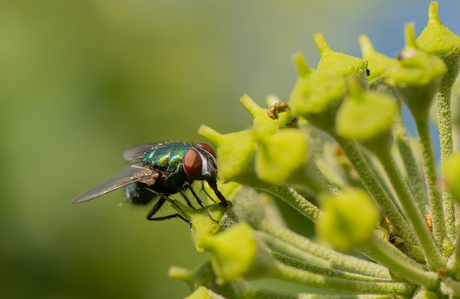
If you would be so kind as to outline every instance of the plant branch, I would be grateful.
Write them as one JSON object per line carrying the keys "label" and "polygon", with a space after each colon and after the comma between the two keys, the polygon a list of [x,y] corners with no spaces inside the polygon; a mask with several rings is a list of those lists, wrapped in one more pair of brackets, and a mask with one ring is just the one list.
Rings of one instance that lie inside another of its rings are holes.
{"label": "plant branch", "polygon": [[[438,126],[440,139],[441,155],[441,161],[443,161],[453,153],[452,123],[451,118],[451,102],[452,84],[447,84],[443,79],[439,90],[435,97],[437,106]],[[443,189],[443,199],[444,215],[446,222],[446,230],[449,237],[452,240],[455,234],[455,216],[453,198],[449,191]]]}
{"label": "plant branch", "polygon": [[402,117],[401,110],[399,110],[396,116],[393,128],[395,142],[398,148],[408,176],[409,185],[414,196],[416,202],[420,211],[424,214],[431,214],[428,199],[424,188],[424,184],[414,156],[412,150],[403,121]]}
{"label": "plant branch", "polygon": [[317,128],[311,125],[302,127],[306,130],[309,137],[309,146],[311,154],[318,168],[323,176],[327,179],[326,184],[330,183],[330,185],[338,189],[338,190],[342,190],[346,185],[346,184],[342,177],[335,171],[331,167],[327,162],[325,158],[324,150],[324,143],[321,135],[321,131]]}
{"label": "plant branch", "polygon": [[317,222],[322,213],[317,207],[295,191],[294,189],[285,185],[278,185],[266,183],[262,181],[258,180],[246,180],[243,184],[254,188],[263,190],[269,192],[283,200],[289,204],[302,214],[312,221]]}
{"label": "plant branch", "polygon": [[257,229],[261,230],[274,237],[284,241],[302,250],[331,262],[332,266],[331,268],[342,269],[353,272],[374,277],[385,278],[391,278],[387,269],[377,264],[354,257],[345,255],[328,248],[326,248],[312,241],[289,230],[289,229],[278,226],[268,221],[262,221]]}
{"label": "plant branch", "polygon": [[332,268],[332,263],[320,257],[318,257],[310,253],[300,249],[284,241],[274,237],[262,231],[258,231],[257,235],[263,239],[267,245],[271,250],[278,251],[285,254],[297,259],[318,267],[327,268]]}
{"label": "plant branch", "polygon": [[460,126],[453,125],[452,137],[453,143],[453,151],[455,152],[459,152],[459,145],[460,139],[459,141],[460,131]]}
{"label": "plant branch", "polygon": [[369,247],[371,254],[378,258],[379,262],[380,263],[389,269],[394,271],[415,284],[423,286],[429,290],[435,290],[439,284],[440,280],[435,273],[429,272],[424,271],[417,267],[415,267],[399,256],[401,255],[396,255],[386,250],[387,246],[386,241],[380,238],[374,238]]}
{"label": "plant branch", "polygon": [[270,255],[284,264],[299,269],[313,273],[327,276],[332,277],[345,279],[352,280],[363,281],[386,282],[394,282],[393,280],[382,278],[371,277],[367,276],[328,268],[316,266],[301,260],[287,256],[283,254],[273,251],[269,250]]}
{"label": "plant branch", "polygon": [[[378,232],[380,231],[374,231],[373,238],[377,240],[376,242],[378,243],[382,250],[384,250],[388,255],[392,256],[396,256],[399,260],[403,260],[406,263],[421,270],[426,270],[426,266],[417,262],[410,258],[397,248],[393,245]],[[386,263],[384,261],[380,261],[380,256],[375,254],[370,250],[370,246],[363,246],[358,250],[371,259],[379,263],[383,265]]]}
{"label": "plant branch", "polygon": [[401,283],[376,282],[362,281],[356,281],[330,277],[312,273],[297,269],[298,268],[291,267],[278,262],[273,272],[270,276],[276,278],[310,286],[326,289],[344,292],[375,294],[379,294],[398,295],[406,297],[410,296],[415,290],[415,286],[409,284]]}
{"label": "plant branch", "polygon": [[447,264],[447,270],[449,275],[453,277],[460,278],[460,243],[458,238],[455,244],[453,252],[449,261]]}
{"label": "plant branch", "polygon": [[415,232],[426,258],[428,265],[431,270],[443,269],[447,266],[444,258],[440,253],[433,239],[425,220],[416,205],[415,201],[395,163],[395,162],[388,149],[384,149],[376,153],[384,168],[400,201],[402,207],[407,217]]}
{"label": "plant branch", "polygon": [[423,254],[417,251],[415,246],[419,245],[412,230],[403,217],[396,206],[391,200],[385,192],[366,163],[362,155],[358,149],[354,141],[342,138],[336,135],[334,138],[338,143],[342,149],[360,177],[364,185],[385,216],[392,224],[404,240],[405,244],[409,245],[411,251],[415,256],[423,258]]}
{"label": "plant branch", "polygon": [[422,147],[422,156],[424,172],[431,206],[433,231],[434,236],[436,243],[439,248],[442,248],[444,237],[446,234],[446,228],[443,209],[443,204],[441,198],[440,185],[437,171],[436,164],[429,127],[428,117],[417,117],[415,120],[420,142]]}
{"label": "plant branch", "polygon": [[379,162],[375,156],[370,154],[366,152],[361,152],[367,164],[367,165],[378,181],[382,187],[384,191],[392,201],[396,207],[397,207],[399,212],[402,213],[402,210],[399,201],[396,196],[394,192],[390,187],[390,182],[386,177],[384,169],[378,165]]}

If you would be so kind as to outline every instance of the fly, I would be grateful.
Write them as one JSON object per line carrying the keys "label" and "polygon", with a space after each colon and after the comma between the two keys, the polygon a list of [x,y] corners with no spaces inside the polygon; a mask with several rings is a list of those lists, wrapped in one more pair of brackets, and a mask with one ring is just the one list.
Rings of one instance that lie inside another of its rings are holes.
{"label": "fly", "polygon": [[[228,207],[228,202],[217,187],[217,163],[214,151],[210,146],[204,143],[193,144],[184,142],[173,141],[160,143],[143,144],[126,150],[123,155],[126,160],[134,162],[127,168],[111,177],[74,199],[71,203],[79,203],[88,201],[121,188],[125,187],[125,196],[130,202],[140,205],[148,205],[154,198],[159,198],[147,215],[146,219],[155,221],[178,217],[192,225],[189,216],[168,196],[177,193],[181,193],[189,188],[199,204],[213,221],[217,222],[209,213],[191,186],[194,181],[198,180],[207,182],[221,202],[221,206]],[[183,215],[176,214],[160,217],[153,217],[166,201],[176,206]],[[184,196],[189,206],[193,207],[185,195]]]}

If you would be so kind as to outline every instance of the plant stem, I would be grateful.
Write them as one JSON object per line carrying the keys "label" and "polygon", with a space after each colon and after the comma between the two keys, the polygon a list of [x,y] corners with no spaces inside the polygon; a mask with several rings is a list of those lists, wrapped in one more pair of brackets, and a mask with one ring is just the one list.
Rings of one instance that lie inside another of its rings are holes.
{"label": "plant stem", "polygon": [[378,257],[379,263],[385,266],[389,269],[394,271],[400,275],[404,277],[415,284],[420,285],[430,290],[436,290],[440,280],[435,273],[427,272],[415,267],[402,258],[398,255],[393,254],[385,249],[388,242],[382,239],[378,238],[374,238],[369,247],[371,252],[374,256]]}
{"label": "plant stem", "polygon": [[346,184],[342,177],[335,171],[331,167],[327,162],[325,158],[324,150],[324,143],[321,135],[321,131],[317,128],[311,125],[307,125],[302,127],[307,133],[309,137],[309,143],[308,143],[311,154],[318,168],[331,185],[336,187],[337,189],[342,190]]}
{"label": "plant stem", "polygon": [[278,226],[268,221],[263,221],[257,229],[261,230],[274,237],[284,241],[300,249],[331,262],[332,266],[331,268],[342,269],[353,272],[374,277],[385,278],[391,278],[387,269],[377,264],[354,257],[345,255],[328,248],[326,248],[312,241],[289,230],[289,229]]}
{"label": "plant stem", "polygon": [[453,126],[452,136],[453,144],[453,151],[455,152],[459,152],[459,144],[460,126],[454,125]]}
{"label": "plant stem", "polygon": [[435,243],[425,220],[416,205],[415,201],[395,163],[395,162],[388,149],[384,149],[375,153],[381,162],[386,172],[399,199],[406,216],[413,228],[426,258],[427,263],[430,269],[434,271],[438,269],[443,269],[447,266],[444,258],[440,253]]}
{"label": "plant stem", "polygon": [[385,177],[385,172],[383,168],[378,165],[379,162],[377,158],[373,155],[371,155],[365,152],[361,152],[369,168],[376,178],[382,187],[384,191],[392,201],[398,209],[399,212],[402,213],[402,210],[399,201],[396,197],[396,195],[392,189],[390,187],[390,183],[386,176]]}
{"label": "plant stem", "polygon": [[436,243],[439,248],[442,248],[444,237],[446,234],[446,229],[443,208],[443,204],[441,198],[439,178],[437,172],[436,164],[429,127],[428,117],[416,117],[415,120],[420,142],[422,147],[422,156],[424,173],[430,201],[432,214],[432,220],[433,232]]}
{"label": "plant stem", "polygon": [[229,298],[246,298],[251,299],[255,298],[272,299],[357,299],[393,299],[395,296],[383,295],[324,295],[296,293],[291,293],[281,292],[260,288],[253,285],[244,280],[234,280],[223,286],[220,286],[215,283],[216,277],[209,262],[207,262],[201,267],[193,271],[188,270],[180,267],[170,267],[168,276],[180,279],[188,284],[191,290],[196,290],[198,287],[203,286],[222,296]]}
{"label": "plant stem", "polygon": [[302,214],[314,222],[317,222],[322,213],[319,208],[314,205],[307,200],[302,196],[296,192],[293,188],[283,185],[278,185],[266,183],[259,180],[248,180],[243,183],[257,189],[261,189],[269,192],[283,200],[289,204]]}
{"label": "plant stem", "polygon": [[[424,271],[426,269],[425,265],[418,263],[414,260],[410,258],[397,248],[391,244],[388,240],[383,237],[378,232],[380,231],[375,231],[373,237],[379,245],[388,255],[392,256],[396,256],[399,260],[403,260],[405,263],[409,264],[413,267],[417,268]],[[381,264],[385,264],[385,261],[380,261],[380,256],[376,255],[371,251],[369,246],[363,246],[358,250],[373,260]]]}
{"label": "plant stem", "polygon": [[458,298],[459,295],[460,297],[460,283],[450,278],[446,278],[441,284],[441,290],[445,293],[449,295],[449,298]]}
{"label": "plant stem", "polygon": [[415,290],[415,286],[409,284],[401,283],[374,282],[364,281],[355,281],[325,276],[308,272],[291,267],[278,262],[271,276],[272,277],[306,285],[326,289],[344,292],[362,293],[371,294],[384,294],[406,296],[406,297],[412,294]]}
{"label": "plant stem", "polygon": [[457,278],[460,278],[460,243],[458,238],[455,244],[453,252],[449,261],[447,264],[448,272],[449,275]]}
{"label": "plant stem", "polygon": [[403,121],[400,109],[396,116],[393,128],[394,136],[395,141],[398,148],[408,176],[409,185],[414,196],[416,202],[420,211],[424,214],[430,214],[430,209],[428,199],[424,188],[424,184],[414,156],[412,150]]}
{"label": "plant stem", "polygon": [[325,267],[321,267],[313,265],[301,260],[290,257],[280,253],[269,250],[269,253],[276,259],[286,265],[299,269],[313,273],[327,276],[331,277],[340,278],[351,280],[363,281],[386,282],[394,282],[393,280],[366,276],[333,269]]}
{"label": "plant stem", "polygon": [[257,235],[263,239],[270,249],[281,252],[292,257],[296,259],[301,260],[315,267],[319,267],[327,269],[333,267],[331,262],[300,249],[292,245],[261,231],[257,231]]}
{"label": "plant stem", "polygon": [[[440,89],[436,95],[437,112],[438,120],[438,126],[440,139],[441,155],[441,161],[443,161],[453,153],[452,123],[451,120],[451,102],[452,84],[444,84],[444,79],[441,84]],[[454,239],[455,231],[455,214],[452,194],[447,190],[443,190],[443,201],[444,213],[446,224],[446,229],[448,237],[452,240]]]}
{"label": "plant stem", "polygon": [[413,247],[419,245],[412,230],[403,217],[396,206],[391,200],[385,192],[369,168],[361,153],[359,151],[354,141],[342,138],[336,135],[334,138],[341,147],[350,162],[360,177],[364,185],[385,216],[392,224],[403,239],[404,241],[409,247],[414,256],[420,257],[423,254],[420,252],[414,252],[416,247]]}

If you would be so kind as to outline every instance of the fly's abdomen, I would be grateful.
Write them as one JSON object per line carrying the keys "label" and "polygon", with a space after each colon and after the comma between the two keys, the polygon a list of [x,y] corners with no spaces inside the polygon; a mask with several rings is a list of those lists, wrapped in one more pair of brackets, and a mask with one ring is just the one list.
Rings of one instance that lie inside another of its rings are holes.
{"label": "fly's abdomen", "polygon": [[144,205],[149,203],[153,199],[155,195],[153,193],[146,189],[146,184],[139,182],[135,182],[137,183],[130,184],[126,186],[125,191],[125,193],[126,199],[135,204]]}

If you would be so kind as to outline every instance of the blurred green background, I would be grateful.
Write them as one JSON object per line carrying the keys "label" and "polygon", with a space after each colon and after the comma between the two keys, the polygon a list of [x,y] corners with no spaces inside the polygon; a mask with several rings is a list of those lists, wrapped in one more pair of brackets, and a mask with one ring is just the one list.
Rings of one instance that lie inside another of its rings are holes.
{"label": "blurred green background", "polygon": [[[175,265],[192,268],[200,265],[209,255],[195,252],[187,225],[177,219],[155,223],[145,221],[146,210],[123,204],[122,191],[115,192],[93,201],[79,205],[71,205],[70,200],[127,166],[121,155],[124,149],[139,143],[170,140],[205,141],[197,133],[198,126],[204,123],[223,133],[244,129],[251,124],[251,118],[239,102],[239,97],[246,93],[261,105],[266,95],[274,93],[286,102],[296,77],[290,55],[302,49],[311,67],[316,65],[320,58],[311,36],[320,30],[333,49],[356,56],[361,55],[355,38],[362,33],[367,33],[378,50],[392,57],[403,47],[403,23],[416,20],[418,34],[427,22],[428,1],[271,1],[226,1],[66,0],[0,0],[0,290],[2,298],[182,298],[191,293],[184,282],[167,277],[168,266]],[[458,1],[440,1],[440,19],[455,32],[459,33],[458,13],[460,9]],[[283,212],[290,215],[290,225],[296,230],[310,235],[311,226],[296,213],[283,205]],[[306,287],[263,280],[255,283],[261,286],[294,291],[310,291]],[[161,210],[167,214],[170,207]]]}

